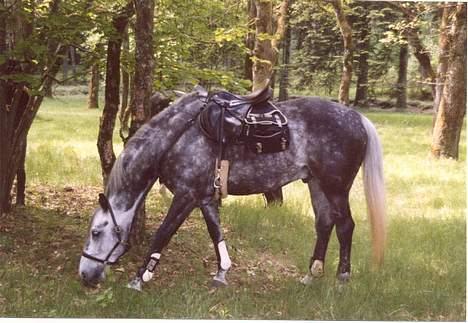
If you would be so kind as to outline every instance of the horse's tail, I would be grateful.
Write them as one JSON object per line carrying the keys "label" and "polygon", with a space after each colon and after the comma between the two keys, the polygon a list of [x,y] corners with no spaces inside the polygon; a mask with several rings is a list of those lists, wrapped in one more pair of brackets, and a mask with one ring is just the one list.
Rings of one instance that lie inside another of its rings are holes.
{"label": "horse's tail", "polygon": [[383,171],[383,157],[381,144],[376,130],[373,124],[364,116],[362,116],[362,123],[367,133],[368,138],[365,157],[363,163],[363,177],[364,189],[366,198],[368,214],[371,225],[373,252],[373,259],[375,263],[380,266],[383,262],[386,237],[385,194]]}

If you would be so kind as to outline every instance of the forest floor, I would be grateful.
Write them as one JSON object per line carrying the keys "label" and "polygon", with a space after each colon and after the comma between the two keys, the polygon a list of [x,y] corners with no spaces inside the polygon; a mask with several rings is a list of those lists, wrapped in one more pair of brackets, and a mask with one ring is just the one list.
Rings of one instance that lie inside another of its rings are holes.
{"label": "forest floor", "polygon": [[97,195],[101,190],[99,160],[95,146],[100,110],[87,110],[84,96],[46,100],[29,135],[27,167],[28,177],[26,207],[16,208],[0,221],[0,317],[92,317],[147,318],[348,320],[426,320],[463,321],[466,317],[466,207],[465,174],[466,136],[462,133],[460,161],[432,159],[429,154],[432,117],[426,114],[380,111],[364,112],[375,124],[383,141],[387,200],[389,238],[384,267],[378,272],[371,267],[369,230],[360,173],[351,191],[351,206],[356,224],[353,245],[353,278],[343,289],[336,282],[334,276],[337,264],[338,244],[334,235],[330,243],[325,277],[306,287],[298,281],[305,275],[314,238],[314,219],[306,186],[298,181],[285,187],[285,205],[266,209],[262,196],[230,197],[223,204],[221,217],[233,265],[227,276],[230,286],[217,290],[210,288],[211,276],[216,268],[216,258],[200,211],[195,211],[182,226],[163,254],[161,265],[152,281],[146,284],[142,293],[127,289],[125,285],[139,266],[152,230],[158,226],[167,210],[170,198],[161,193],[157,187],[149,194],[147,236],[142,246],[134,246],[119,264],[109,269],[106,280],[96,290],[81,286],[77,273],[78,264],[90,217],[97,203]]}

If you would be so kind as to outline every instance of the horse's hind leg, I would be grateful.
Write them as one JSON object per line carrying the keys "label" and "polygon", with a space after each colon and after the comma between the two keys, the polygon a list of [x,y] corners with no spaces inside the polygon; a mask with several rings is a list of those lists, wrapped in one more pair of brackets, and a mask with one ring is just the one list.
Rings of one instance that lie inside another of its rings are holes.
{"label": "horse's hind leg", "polygon": [[351,254],[352,238],[355,224],[352,218],[349,203],[349,194],[344,194],[333,196],[333,202],[335,210],[335,215],[336,233],[340,246],[340,257],[337,272],[337,277],[339,281],[346,282],[350,279],[351,265]]}
{"label": "horse's hind leg", "polygon": [[302,282],[306,284],[310,283],[313,279],[323,277],[324,269],[324,263],[327,249],[330,237],[334,224],[334,220],[331,213],[331,205],[327,197],[323,191],[318,180],[313,178],[308,183],[310,193],[315,217],[316,240],[313,254],[310,260],[309,270],[310,274],[303,278]]}
{"label": "horse's hind leg", "polygon": [[[351,215],[349,204],[349,193],[345,190],[341,190],[335,187],[324,190],[317,179],[313,179],[308,183],[310,191],[313,207],[316,218],[315,223],[317,238],[313,254],[310,263],[310,273],[312,278],[321,277],[323,274],[324,262],[329,240],[334,225],[336,228],[336,232],[340,247],[340,257],[337,272],[337,278],[341,281],[346,281],[350,279],[351,261],[351,250],[352,238],[354,227],[354,222]],[[305,277],[303,281],[305,283],[310,282],[310,277]]]}
{"label": "horse's hind leg", "polygon": [[214,246],[217,258],[218,265],[218,269],[217,273],[213,279],[213,286],[217,287],[222,286],[226,286],[227,282],[225,276],[227,272],[231,266],[231,261],[228,254],[226,244],[224,240],[222,230],[220,224],[218,202],[211,198],[203,203],[202,203],[200,207],[203,215],[211,238]]}

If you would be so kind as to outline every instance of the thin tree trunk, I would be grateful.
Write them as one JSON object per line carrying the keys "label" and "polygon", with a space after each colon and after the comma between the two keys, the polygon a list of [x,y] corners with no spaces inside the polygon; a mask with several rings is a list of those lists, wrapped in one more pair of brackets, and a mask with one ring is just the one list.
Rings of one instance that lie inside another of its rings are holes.
{"label": "thin tree trunk", "polygon": [[130,80],[129,65],[128,60],[130,55],[129,40],[129,29],[128,31],[129,25],[125,30],[123,41],[123,53],[125,58],[124,62],[128,65],[122,64],[121,68],[122,80],[122,99],[120,113],[120,117],[119,117],[121,124],[122,129],[122,125],[123,117],[128,107],[129,100]]}
{"label": "thin tree trunk", "polygon": [[[244,63],[244,79],[252,81],[253,63],[252,59],[255,43],[255,31],[249,31],[246,36],[245,44],[248,52],[245,56]],[[255,0],[247,0],[247,9],[249,22],[248,25],[250,30],[255,24],[256,15],[257,15],[256,11]]]}
{"label": "thin tree trunk", "polygon": [[69,58],[68,53],[67,51],[67,55],[64,57],[62,67],[63,79],[66,80],[68,79],[69,65],[68,60],[69,62]]}
{"label": "thin tree trunk", "polygon": [[421,68],[421,74],[424,82],[429,84],[431,88],[432,97],[435,98],[436,96],[436,92],[435,83],[436,75],[432,67],[429,52],[424,46],[419,36],[420,31],[418,27],[414,25],[414,21],[417,17],[417,13],[411,9],[415,7],[407,7],[396,1],[385,1],[388,5],[400,11],[404,14],[406,21],[407,27],[404,33],[407,40],[413,51],[414,56],[415,56],[419,63]]}
{"label": "thin tree trunk", "polygon": [[398,78],[396,86],[396,105],[397,109],[407,109],[407,81],[408,59],[408,44],[406,43],[400,45],[399,62]]}
{"label": "thin tree trunk", "polygon": [[[148,120],[151,114],[151,104],[150,100],[153,90],[152,86],[154,65],[153,37],[154,0],[135,0],[136,12],[135,37],[135,61],[139,63],[135,67],[135,74],[133,82],[133,87],[134,95],[131,104],[132,117],[130,127],[130,137]],[[135,244],[141,242],[144,238],[145,226],[146,220],[145,203],[143,203],[134,221],[130,240]]]}
{"label": "thin tree trunk", "polygon": [[289,96],[288,92],[289,84],[289,67],[290,61],[291,39],[291,28],[289,18],[290,12],[289,6],[285,18],[285,30],[284,34],[282,55],[281,64],[279,83],[279,96],[278,100],[283,101],[287,100]]}
{"label": "thin tree trunk", "polygon": [[131,2],[114,17],[112,24],[116,34],[111,37],[108,41],[107,51],[105,99],[105,103],[101,118],[97,143],[101,164],[104,186],[106,186],[108,177],[116,159],[113,147],[113,133],[115,125],[115,121],[119,106],[120,78],[120,57],[123,33],[130,17],[134,14],[133,2]]}
{"label": "thin tree trunk", "polygon": [[[368,90],[369,86],[368,81],[369,61],[370,35],[369,31],[370,27],[370,19],[367,14],[364,18],[363,24],[360,28],[359,38],[357,48],[359,53],[356,92],[354,103],[355,106],[360,105],[365,106],[368,99]],[[365,13],[368,13],[368,10],[366,9]]]}
{"label": "thin tree trunk", "polygon": [[99,82],[100,80],[99,63],[97,62],[92,65],[91,70],[91,75],[89,83],[88,104],[88,108],[91,109],[98,109],[99,107]]}
{"label": "thin tree trunk", "polygon": [[349,105],[349,93],[352,77],[353,52],[352,35],[352,30],[348,20],[344,12],[341,0],[333,0],[332,2],[339,27],[342,35],[344,51],[343,56],[343,69],[340,83],[339,94],[338,98],[339,102],[345,105]]}
{"label": "thin tree trunk", "polygon": [[438,158],[440,157],[458,159],[459,155],[459,145],[460,135],[466,110],[466,34],[467,30],[466,11],[466,4],[457,4],[456,13],[452,24],[451,35],[452,39],[451,43],[446,80],[433,132],[432,155]]}
{"label": "thin tree trunk", "polygon": [[73,80],[76,80],[76,73],[77,75],[76,66],[76,50],[74,46],[69,46],[70,59],[71,63],[72,70]]}
{"label": "thin tree trunk", "polygon": [[413,53],[417,59],[420,64],[421,69],[421,73],[424,82],[428,83],[431,89],[432,96],[434,99],[436,95],[435,90],[435,81],[436,75],[432,67],[429,52],[424,46],[418,34],[419,33],[418,29],[414,28],[408,28],[406,35],[409,43],[413,49]]}

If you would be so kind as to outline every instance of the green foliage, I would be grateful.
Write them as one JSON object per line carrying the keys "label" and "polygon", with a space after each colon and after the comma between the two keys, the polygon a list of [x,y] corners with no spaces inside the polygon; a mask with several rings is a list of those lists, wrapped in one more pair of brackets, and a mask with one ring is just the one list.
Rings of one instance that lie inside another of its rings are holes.
{"label": "green foliage", "polygon": [[296,48],[292,56],[292,66],[293,78],[297,82],[293,85],[299,89],[303,89],[307,87],[318,87],[325,88],[330,92],[334,89],[339,81],[341,74],[341,59],[343,48],[340,31],[337,26],[336,19],[332,11],[325,11],[324,7],[319,4],[321,2],[295,1],[293,7],[291,21],[294,31],[297,35]]}
{"label": "green foliage", "polygon": [[156,58],[155,85],[156,89],[170,89],[181,85],[190,87],[200,81],[207,86],[216,85],[235,90],[241,90],[246,84],[240,82],[238,75],[242,68],[245,50],[243,42],[244,37],[247,32],[245,15],[243,11],[243,6],[236,1],[222,1],[218,0],[204,1],[200,0],[189,2],[182,0],[169,1],[163,0],[158,3],[155,18],[155,53]]}
{"label": "green foliage", "polygon": [[6,21],[6,27],[12,38],[6,51],[0,57],[0,62],[9,62],[21,63],[21,70],[17,65],[15,70],[8,72],[8,76],[1,75],[15,82],[19,82],[25,85],[35,94],[42,81],[41,76],[57,57],[64,59],[68,57],[59,49],[69,46],[80,47],[85,38],[85,33],[92,28],[93,21],[88,13],[86,0],[59,1],[55,7],[56,1],[37,1],[27,0],[10,6],[0,12],[0,19]]}

